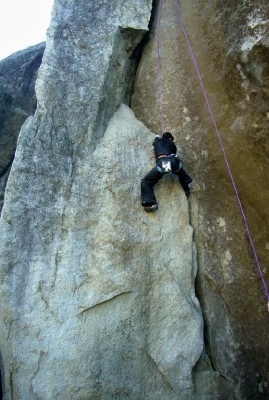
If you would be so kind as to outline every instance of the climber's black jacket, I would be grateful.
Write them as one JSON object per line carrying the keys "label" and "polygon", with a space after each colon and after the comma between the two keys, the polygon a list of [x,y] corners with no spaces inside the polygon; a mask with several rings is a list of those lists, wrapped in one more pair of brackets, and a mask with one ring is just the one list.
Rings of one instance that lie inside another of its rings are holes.
{"label": "climber's black jacket", "polygon": [[155,137],[153,144],[155,152],[156,160],[157,160],[160,155],[167,155],[176,154],[177,150],[177,148],[174,142],[164,137],[160,138],[161,137]]}
{"label": "climber's black jacket", "polygon": [[[190,191],[188,186],[192,181],[191,177],[185,172],[183,168],[182,163],[178,157],[175,157],[177,151],[177,147],[173,141],[168,138],[172,136],[169,132],[163,134],[162,138],[156,136],[153,142],[156,157],[157,165],[153,168],[142,178],[141,183],[141,202],[144,207],[152,205],[157,204],[157,202],[154,193],[154,185],[169,171],[165,171],[165,167],[163,164],[169,163],[173,174],[178,176],[180,182],[187,196],[189,195]],[[162,155],[166,155],[168,157],[158,158]]]}

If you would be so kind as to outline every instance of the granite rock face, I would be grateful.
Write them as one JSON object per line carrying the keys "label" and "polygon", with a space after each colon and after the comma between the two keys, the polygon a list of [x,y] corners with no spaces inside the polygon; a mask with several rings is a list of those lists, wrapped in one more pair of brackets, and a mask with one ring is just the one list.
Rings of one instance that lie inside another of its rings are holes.
{"label": "granite rock face", "polygon": [[200,306],[194,292],[194,282],[196,274],[196,252],[186,198],[178,183],[171,178],[164,179],[158,190],[158,197],[164,204],[168,192],[172,206],[160,208],[159,214],[146,215],[140,205],[140,179],[155,160],[150,152],[153,134],[137,119],[127,105],[119,105],[130,98],[136,64],[135,51],[147,30],[151,11],[151,1],[91,2],[56,1],[44,56],[36,85],[38,106],[34,117],[28,118],[21,130],[12,171],[9,178],[1,221],[1,347],[2,373],[6,399],[116,399],[191,399],[194,389],[193,370],[203,350],[203,321]]}
{"label": "granite rock face", "polygon": [[37,72],[40,66],[45,47],[45,42],[14,54],[1,61],[0,62],[0,213],[3,205],[4,193],[6,184],[14,156],[19,132],[22,125],[29,115],[34,114],[36,107],[35,84],[37,76]]}
{"label": "granite rock face", "polygon": [[[30,156],[31,147],[26,148],[21,139],[32,131],[34,118],[23,127],[9,184],[2,222],[1,233],[5,243],[3,249],[5,264],[2,273],[3,306],[1,318],[5,325],[6,338],[1,343],[7,398],[28,399],[42,398],[107,399],[160,399],[191,399],[194,388],[192,371],[203,349],[203,322],[200,307],[194,292],[194,281],[196,274],[196,250],[193,242],[186,197],[179,184],[170,178],[164,180],[156,195],[164,204],[168,192],[172,205],[168,208],[164,206],[157,215],[141,213],[138,176],[143,175],[153,161],[148,152],[153,136],[127,106],[122,105],[112,118],[104,135],[96,147],[83,162],[78,162],[72,182],[67,182],[62,194],[54,204],[39,205],[42,192],[46,202],[55,194],[48,189],[44,195],[44,183],[49,186],[51,177],[46,178],[36,170],[30,172],[24,163]],[[14,213],[15,208],[28,215],[27,219]],[[23,207],[18,207],[17,201],[23,201]],[[11,252],[18,256],[11,258]]]}
{"label": "granite rock face", "polygon": [[[199,190],[191,195],[190,204],[191,221],[198,252],[198,267],[197,292],[202,305],[205,322],[205,341],[207,356],[197,366],[197,399],[208,398],[209,393],[218,393],[219,399],[228,398],[227,386],[224,392],[219,386],[221,376],[230,387],[231,395],[239,399],[266,399],[268,395],[268,357],[264,357],[268,344],[268,324],[267,301],[248,239],[237,202],[214,129],[184,37],[179,25],[177,7],[175,1],[163,1],[160,38],[165,130],[171,130],[182,150],[182,157],[187,170],[197,182]],[[262,1],[258,3],[245,1],[234,2],[210,1],[180,1],[181,11],[219,129],[222,135],[228,158],[245,211],[266,280],[268,285],[268,211],[269,192],[267,183],[269,171],[268,154],[268,52],[269,48],[268,23],[268,1]],[[160,131],[157,31],[156,22],[150,40],[145,50],[138,70],[132,107],[136,115],[153,131]]]}
{"label": "granite rock face", "polygon": [[[163,0],[161,28],[161,58],[165,128],[174,134],[186,170],[197,182],[196,191],[187,199],[175,177],[165,176],[155,187],[160,209],[154,214],[145,214],[140,205],[140,179],[154,163],[151,144],[154,133],[160,133],[157,33],[157,2],[143,0],[97,1],[55,0],[45,52],[36,85],[37,111],[22,127],[14,161],[5,194],[5,201],[0,224],[1,239],[0,358],[5,400],[57,399],[88,400],[225,400],[266,400],[268,393],[268,316],[264,296],[238,207],[192,62],[178,24],[176,2]],[[263,185],[268,179],[268,138],[266,134],[268,115],[268,59],[267,2],[261,1],[258,5],[244,0],[231,5],[219,0],[181,0],[180,7],[203,77],[259,254],[263,266],[268,255],[269,241],[267,228],[269,191]],[[150,36],[139,60],[151,17]]]}

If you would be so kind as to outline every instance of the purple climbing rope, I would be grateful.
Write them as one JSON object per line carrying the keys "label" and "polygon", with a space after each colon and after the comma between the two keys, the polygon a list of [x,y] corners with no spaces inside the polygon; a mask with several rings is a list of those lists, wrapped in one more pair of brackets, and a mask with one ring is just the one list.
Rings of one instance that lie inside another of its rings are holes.
{"label": "purple climbing rope", "polygon": [[184,34],[187,44],[189,50],[197,73],[199,78],[200,83],[211,117],[221,148],[231,181],[237,198],[242,215],[246,229],[249,239],[254,255],[257,265],[260,276],[262,281],[267,298],[268,304],[268,312],[269,310],[269,293],[263,273],[259,260],[250,229],[247,220],[245,212],[241,201],[239,195],[232,172],[227,158],[226,153],[221,135],[218,128],[207,93],[205,88],[200,70],[193,50],[190,42],[186,28],[183,21],[178,0],[175,0],[177,5],[179,22]]}
{"label": "purple climbing rope", "polygon": [[160,0],[159,4],[158,17],[158,76],[160,95],[159,94],[160,104],[160,111],[161,123],[162,133],[166,132],[165,131],[164,124],[163,103],[163,99],[162,82],[161,60],[161,55],[160,32],[161,19],[162,5],[162,0]]}

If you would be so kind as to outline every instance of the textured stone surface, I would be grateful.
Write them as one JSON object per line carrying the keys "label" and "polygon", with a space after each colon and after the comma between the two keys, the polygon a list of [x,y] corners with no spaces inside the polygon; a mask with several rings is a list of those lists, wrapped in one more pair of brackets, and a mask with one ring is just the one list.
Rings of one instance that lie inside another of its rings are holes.
{"label": "textured stone surface", "polygon": [[[23,160],[29,150],[19,141],[16,161],[11,175],[8,194],[4,209],[1,234],[4,240],[5,271],[2,275],[3,303],[2,318],[9,332],[8,341],[9,351],[3,350],[5,341],[1,343],[8,395],[12,391],[15,398],[25,399],[44,398],[157,399],[190,399],[193,391],[192,371],[203,349],[203,324],[199,304],[194,294],[194,281],[196,273],[196,251],[193,243],[186,198],[179,184],[171,178],[163,181],[156,193],[163,204],[169,192],[170,207],[161,207],[157,215],[145,214],[140,206],[140,188],[137,176],[143,175],[153,161],[148,153],[152,140],[150,132],[138,121],[127,106],[122,106],[112,119],[105,134],[87,160],[78,166],[71,185],[67,182],[65,206],[62,210],[60,197],[56,205],[42,206],[36,192],[42,189],[44,176],[23,169]],[[29,215],[27,219],[14,215],[15,208]],[[29,122],[23,129],[21,137],[29,135],[31,131]],[[31,197],[26,183],[31,180]],[[24,207],[18,207],[17,201],[23,201]],[[8,385],[11,374],[12,388]],[[11,252],[17,255],[16,261]]]}
{"label": "textured stone surface", "polygon": [[[192,375],[193,369],[203,349],[203,323],[200,307],[193,290],[196,271],[196,249],[193,241],[186,198],[179,184],[171,178],[163,181],[157,190],[158,197],[163,204],[157,214],[147,215],[140,206],[140,178],[153,163],[152,133],[134,117],[133,112],[124,105],[115,113],[122,100],[128,102],[136,60],[132,57],[133,51],[147,29],[152,3],[144,1],[82,3],[56,1],[45,53],[37,84],[38,111],[26,121],[20,133],[16,154],[6,191],[1,223],[1,352],[6,399],[100,399],[104,400],[137,399],[190,399],[194,390]],[[169,207],[164,206],[169,193]]]}
{"label": "textured stone surface", "polygon": [[4,191],[14,156],[17,140],[21,126],[29,115],[33,114],[36,108],[36,98],[34,88],[37,76],[37,72],[41,62],[45,47],[45,42],[16,53],[8,57],[0,62],[0,213],[2,208],[4,196]]}
{"label": "textured stone surface", "polygon": [[[241,216],[226,169],[220,147],[199,86],[199,82],[178,23],[175,1],[164,1],[162,17],[161,40],[161,54],[165,128],[172,131],[183,150],[182,155],[187,169],[199,184],[200,190],[191,196],[191,221],[195,231],[195,240],[198,247],[198,275],[197,290],[202,303],[205,320],[206,348],[211,360],[199,366],[201,380],[197,384],[201,391],[196,395],[198,399],[208,396],[208,391],[204,392],[204,387],[210,388],[210,379],[205,383],[211,368],[225,378],[236,398],[245,399],[265,399],[268,394],[268,357],[264,357],[268,347],[268,316],[265,297],[252,252],[249,246]],[[268,1],[258,3],[243,1],[228,4],[222,1],[181,1],[182,14],[198,61],[218,125],[223,137],[228,157],[248,219],[263,269],[268,283],[268,223],[268,146]],[[135,113],[151,130],[160,131],[158,75],[157,70],[157,35],[156,25],[139,67],[132,104]],[[222,399],[219,382],[215,381],[210,394]]]}
{"label": "textured stone surface", "polygon": [[[175,1],[164,0],[161,38],[165,126],[176,136],[186,169],[197,181],[200,189],[187,200],[178,183],[171,176],[164,179],[155,187],[160,207],[156,214],[145,214],[139,204],[139,180],[154,162],[151,145],[152,132],[160,132],[156,23],[138,69],[132,107],[142,124],[122,102],[129,103],[141,40],[147,29],[152,1],[86,1],[56,0],[45,53],[37,84],[38,109],[34,117],[28,119],[22,130],[6,194],[1,226],[1,299],[0,338],[1,366],[7,399],[154,400],[263,400],[268,397],[268,318],[266,302],[222,156],[183,37],[178,27]],[[181,0],[182,12],[236,180],[263,267],[268,257],[268,157],[268,34],[267,27],[268,3],[243,1],[232,4],[216,0],[190,1]],[[203,321],[193,287],[198,259],[197,294],[200,300],[205,324],[203,349]]]}

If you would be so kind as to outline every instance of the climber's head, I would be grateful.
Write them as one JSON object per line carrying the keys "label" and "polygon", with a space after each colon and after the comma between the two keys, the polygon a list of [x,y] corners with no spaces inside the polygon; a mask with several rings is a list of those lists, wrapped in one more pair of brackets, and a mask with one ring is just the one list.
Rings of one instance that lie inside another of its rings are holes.
{"label": "climber's head", "polygon": [[169,132],[164,132],[162,136],[164,138],[174,141],[174,139],[173,135]]}

